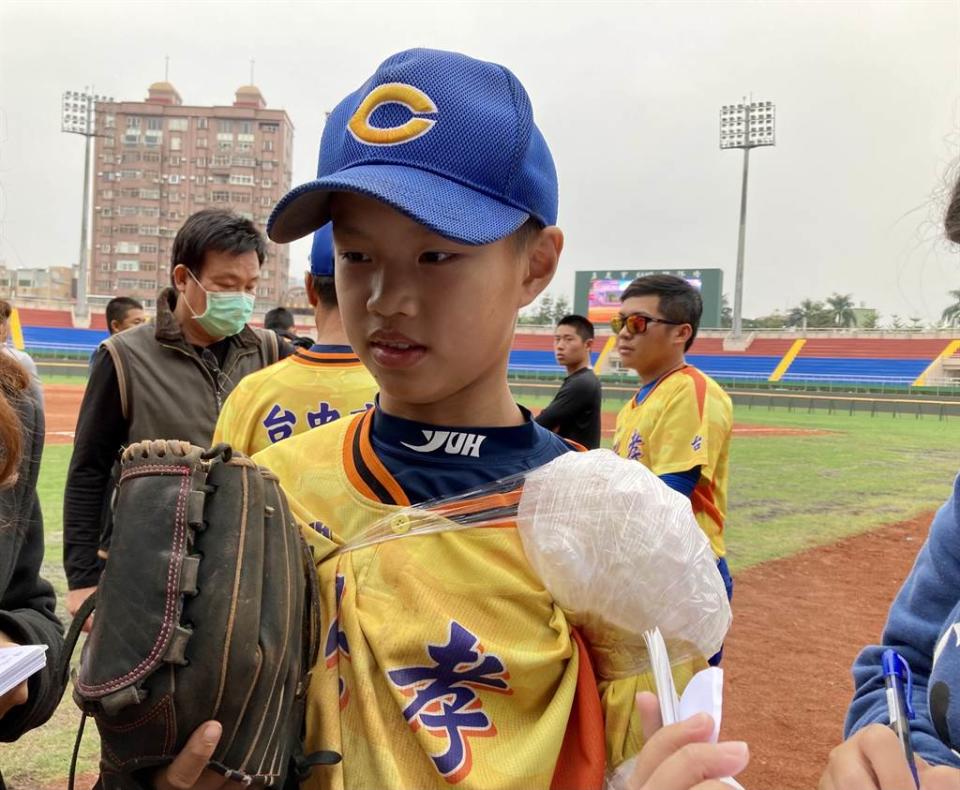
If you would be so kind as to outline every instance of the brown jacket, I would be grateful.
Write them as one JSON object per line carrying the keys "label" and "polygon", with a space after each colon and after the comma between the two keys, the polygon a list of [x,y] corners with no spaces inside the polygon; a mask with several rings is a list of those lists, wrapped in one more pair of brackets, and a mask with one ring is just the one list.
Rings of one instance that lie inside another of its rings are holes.
{"label": "brown jacket", "polygon": [[210,350],[198,351],[184,339],[180,325],[173,313],[178,295],[172,287],[162,291],[158,300],[155,326],[147,324],[112,336],[103,343],[110,354],[117,373],[123,412],[129,426],[128,443],[151,439],[181,439],[202,447],[209,447],[222,404],[235,386],[245,376],[277,361],[279,354],[276,333],[246,326],[236,335],[229,338],[230,346],[221,368]]}

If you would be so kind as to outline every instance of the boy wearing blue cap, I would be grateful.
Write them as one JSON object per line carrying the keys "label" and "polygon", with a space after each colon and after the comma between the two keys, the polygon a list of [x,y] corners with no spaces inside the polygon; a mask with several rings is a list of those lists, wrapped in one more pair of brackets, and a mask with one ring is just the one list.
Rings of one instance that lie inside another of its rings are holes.
{"label": "boy wearing blue cap", "polygon": [[342,324],[334,282],[334,251],[331,225],[327,224],[314,234],[309,270],[305,276],[305,286],[309,302],[313,308],[318,335],[316,343],[309,349],[297,348],[296,352],[282,361],[242,379],[226,401],[218,419],[213,442],[226,442],[247,455],[251,455],[273,444],[347,415],[359,413],[372,407],[378,385],[350,346]]}
{"label": "boy wearing blue cap", "polygon": [[[344,547],[379,521],[400,519],[399,508],[465,492],[535,468],[574,448],[535,422],[510,394],[507,365],[517,314],[543,291],[555,273],[564,240],[557,219],[557,172],[522,85],[506,68],[445,51],[409,50],[388,58],[371,78],[332,111],[322,137],[317,179],[294,189],[277,205],[267,229],[274,241],[290,242],[332,220],[337,249],[336,284],[346,334],[381,388],[376,408],[271,446],[255,458],[277,474],[315,555],[322,593],[323,657],[313,669],[308,700],[305,751],[335,750],[344,757],[337,766],[314,769],[305,786],[315,788],[555,788],[600,789],[606,770],[638,751],[643,738],[633,705],[636,691],[652,688],[652,679],[625,671],[612,679],[595,672],[596,645],[587,645],[530,568],[515,529],[488,527],[407,537],[360,548]],[[200,730],[166,776],[192,781],[203,764],[205,732]],[[678,666],[674,677],[680,690],[705,660]],[[501,495],[462,502],[479,513],[506,500]],[[689,742],[666,734],[664,758]],[[220,725],[209,723],[213,743]]]}

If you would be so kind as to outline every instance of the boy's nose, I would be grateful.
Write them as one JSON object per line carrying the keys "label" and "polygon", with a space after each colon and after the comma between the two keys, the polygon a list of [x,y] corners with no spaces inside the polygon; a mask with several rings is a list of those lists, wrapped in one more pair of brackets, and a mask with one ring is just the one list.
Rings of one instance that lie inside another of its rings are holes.
{"label": "boy's nose", "polygon": [[379,266],[376,273],[372,279],[370,293],[367,303],[368,311],[384,317],[389,317],[398,315],[409,316],[415,315],[417,311],[417,300],[415,292],[415,278],[400,272],[399,267]]}

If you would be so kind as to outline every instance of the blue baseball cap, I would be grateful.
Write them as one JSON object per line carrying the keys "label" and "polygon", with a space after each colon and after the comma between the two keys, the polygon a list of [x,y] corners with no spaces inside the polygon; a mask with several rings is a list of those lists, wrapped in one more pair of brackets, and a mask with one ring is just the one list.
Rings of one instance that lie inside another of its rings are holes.
{"label": "blue baseball cap", "polygon": [[310,273],[319,276],[334,276],[334,243],[332,229],[332,223],[327,223],[314,233],[310,258]]}
{"label": "blue baseball cap", "polygon": [[545,140],[535,124],[530,99],[518,79],[504,66],[473,59],[459,53],[413,48],[386,59],[371,78],[337,105],[329,116],[321,139],[317,178],[290,191],[277,204],[267,224],[267,233],[274,242],[289,242],[309,234],[329,221],[329,197],[332,192],[354,192],[380,200],[440,235],[465,244],[478,245],[494,242],[512,233],[531,217],[546,226],[556,224],[558,193],[556,169]]}

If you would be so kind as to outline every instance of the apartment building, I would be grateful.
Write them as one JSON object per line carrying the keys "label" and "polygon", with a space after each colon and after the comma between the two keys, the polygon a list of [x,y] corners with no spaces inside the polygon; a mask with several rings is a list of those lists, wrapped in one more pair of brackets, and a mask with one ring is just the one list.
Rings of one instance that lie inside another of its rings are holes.
{"label": "apartment building", "polygon": [[0,261],[0,297],[19,302],[69,303],[76,298],[76,288],[77,266],[54,266],[42,268],[9,268],[4,261]]}
{"label": "apartment building", "polygon": [[[88,292],[93,305],[117,295],[131,295],[153,308],[159,290],[169,283],[170,251],[174,236],[187,216],[205,207],[228,207],[251,219],[263,230],[272,207],[291,186],[293,126],[285,111],[267,108],[264,97],[255,85],[239,87],[232,105],[207,107],[185,105],[175,87],[167,81],[151,84],[144,102],[97,102],[96,111],[95,177],[93,199],[93,225]],[[280,305],[288,285],[289,248],[269,243],[257,296],[260,307]]]}

